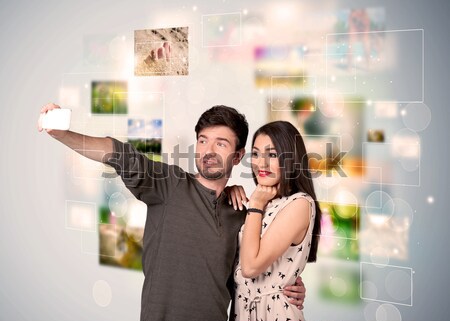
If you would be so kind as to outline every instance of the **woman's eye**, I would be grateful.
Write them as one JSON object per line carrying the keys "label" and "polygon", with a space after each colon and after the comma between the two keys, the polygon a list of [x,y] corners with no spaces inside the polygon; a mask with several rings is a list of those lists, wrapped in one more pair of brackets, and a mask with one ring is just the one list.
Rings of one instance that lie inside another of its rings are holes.
{"label": "woman's eye", "polygon": [[269,153],[269,157],[272,158],[277,158],[277,154],[275,153]]}
{"label": "woman's eye", "polygon": [[254,158],[258,157],[258,156],[257,152],[251,152],[251,157],[255,157]]}

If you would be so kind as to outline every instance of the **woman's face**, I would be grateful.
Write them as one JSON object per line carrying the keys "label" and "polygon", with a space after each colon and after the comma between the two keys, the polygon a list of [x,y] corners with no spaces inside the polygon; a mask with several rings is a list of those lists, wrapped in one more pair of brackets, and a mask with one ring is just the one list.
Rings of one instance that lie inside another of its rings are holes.
{"label": "woman's face", "polygon": [[280,181],[281,172],[279,164],[278,151],[276,150],[270,137],[264,134],[261,134],[256,137],[254,144],[252,148],[252,152],[251,163],[253,172],[257,178],[258,184],[266,186],[273,186],[277,185]]}

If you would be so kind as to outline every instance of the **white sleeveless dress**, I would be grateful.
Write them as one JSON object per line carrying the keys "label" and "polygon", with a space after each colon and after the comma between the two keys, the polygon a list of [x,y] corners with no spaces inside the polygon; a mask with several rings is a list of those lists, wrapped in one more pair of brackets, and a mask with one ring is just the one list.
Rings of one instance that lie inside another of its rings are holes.
{"label": "white sleeveless dress", "polygon": [[[275,261],[266,271],[255,278],[243,278],[239,258],[236,263],[234,276],[235,286],[235,320],[268,321],[298,321],[296,320],[304,321],[303,312],[296,307],[289,304],[287,297],[283,295],[282,290],[286,285],[293,285],[296,279],[302,272],[306,264],[310,250],[315,214],[315,206],[314,201],[307,193],[297,193],[287,197],[278,198],[271,201],[267,206],[263,218],[261,235],[263,235],[275,218],[278,212],[295,199],[302,198],[306,198],[310,203],[310,223],[304,239],[301,244],[289,247],[284,254]],[[241,244],[243,230],[245,226],[244,224],[239,233],[239,244]]]}

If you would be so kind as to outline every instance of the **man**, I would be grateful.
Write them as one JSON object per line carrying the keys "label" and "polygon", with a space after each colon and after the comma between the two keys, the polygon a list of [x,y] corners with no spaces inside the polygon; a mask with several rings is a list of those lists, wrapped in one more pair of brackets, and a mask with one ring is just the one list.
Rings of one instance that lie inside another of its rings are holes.
{"label": "man", "polygon": [[[141,320],[149,320],[182,321],[187,320],[218,321],[227,319],[227,308],[232,297],[233,267],[237,249],[237,235],[245,217],[245,211],[235,211],[228,201],[224,190],[233,167],[239,163],[245,152],[245,146],[248,134],[248,125],[245,117],[232,108],[224,106],[215,106],[202,114],[195,128],[197,137],[196,154],[197,175],[187,173],[177,166],[149,160],[146,156],[136,151],[130,144],[122,143],[110,137],[102,138],[86,136],[70,131],[47,130],[51,136],[90,159],[108,164],[113,167],[136,198],[147,204],[147,214],[143,242],[143,270],[145,277],[141,305]],[[298,287],[289,287],[293,292],[286,290],[285,294],[290,297],[298,297],[292,303],[301,306],[304,298],[304,286],[298,279]],[[42,108],[41,113],[60,107],[50,103]]]}

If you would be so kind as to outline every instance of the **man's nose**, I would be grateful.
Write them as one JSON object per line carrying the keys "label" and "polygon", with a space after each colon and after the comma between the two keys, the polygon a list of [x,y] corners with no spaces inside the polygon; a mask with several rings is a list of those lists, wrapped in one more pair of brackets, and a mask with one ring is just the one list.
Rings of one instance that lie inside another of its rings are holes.
{"label": "man's nose", "polygon": [[216,153],[215,144],[213,143],[208,143],[206,147],[205,152],[206,155],[210,155],[212,156],[216,155]]}

